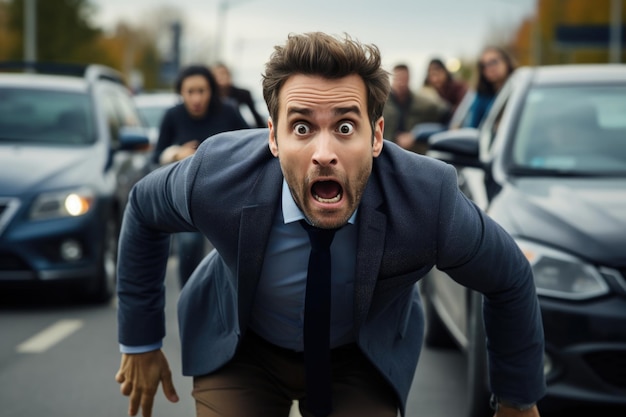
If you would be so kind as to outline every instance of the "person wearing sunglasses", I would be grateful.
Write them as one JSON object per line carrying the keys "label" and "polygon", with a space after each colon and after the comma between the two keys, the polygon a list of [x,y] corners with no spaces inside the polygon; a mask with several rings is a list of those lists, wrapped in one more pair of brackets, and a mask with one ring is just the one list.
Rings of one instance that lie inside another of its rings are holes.
{"label": "person wearing sunglasses", "polygon": [[481,54],[478,64],[478,71],[479,75],[476,90],[476,95],[472,104],[470,117],[468,117],[468,127],[478,127],[491,107],[497,94],[516,67],[510,55],[504,49],[497,47],[491,46],[484,49]]}

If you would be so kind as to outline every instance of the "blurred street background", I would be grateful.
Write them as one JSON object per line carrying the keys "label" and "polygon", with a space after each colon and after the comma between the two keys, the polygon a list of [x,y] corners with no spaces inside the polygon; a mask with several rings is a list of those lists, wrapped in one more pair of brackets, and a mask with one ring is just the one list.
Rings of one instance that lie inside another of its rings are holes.
{"label": "blurred street background", "polygon": [[441,57],[456,76],[469,81],[474,77],[479,51],[487,45],[501,46],[509,50],[519,65],[539,65],[563,63],[618,62],[623,60],[623,25],[626,9],[624,0],[438,0],[394,0],[383,2],[364,0],[297,2],[286,0],[133,0],[0,0],[0,61],[17,59],[107,64],[123,72],[134,90],[171,90],[173,78],[181,66],[191,63],[213,64],[223,62],[231,67],[235,84],[251,90],[255,100],[261,100],[260,81],[264,65],[276,44],[281,44],[289,33],[320,30],[335,34],[347,33],[363,42],[374,43],[381,49],[385,66],[389,69],[398,62],[408,62],[412,71],[411,83],[414,88],[422,84],[429,58]]}

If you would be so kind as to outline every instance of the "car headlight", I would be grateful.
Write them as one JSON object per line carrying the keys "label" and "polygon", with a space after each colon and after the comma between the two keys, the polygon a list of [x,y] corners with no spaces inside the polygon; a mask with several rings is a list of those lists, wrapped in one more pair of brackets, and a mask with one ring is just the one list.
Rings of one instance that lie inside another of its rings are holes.
{"label": "car headlight", "polygon": [[516,238],[517,243],[529,261],[532,267],[537,293],[541,295],[576,300],[588,299],[609,293],[609,287],[596,267],[572,255],[535,243]]}
{"label": "car headlight", "polygon": [[92,208],[94,201],[94,195],[93,191],[87,188],[81,188],[72,190],[43,193],[38,196],[34,202],[30,214],[30,218],[36,220],[50,219],[64,217],[74,217],[84,215]]}

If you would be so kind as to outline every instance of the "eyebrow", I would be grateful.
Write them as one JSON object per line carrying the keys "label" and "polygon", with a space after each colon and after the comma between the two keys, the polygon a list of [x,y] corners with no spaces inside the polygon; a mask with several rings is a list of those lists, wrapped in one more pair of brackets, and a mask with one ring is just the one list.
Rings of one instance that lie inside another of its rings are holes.
{"label": "eyebrow", "polygon": [[[361,112],[358,106],[349,106],[345,107],[338,107],[333,109],[334,116],[339,116],[344,115],[350,113],[354,113],[358,116],[361,117]],[[299,114],[305,116],[310,116],[314,113],[310,108],[290,107],[287,112],[287,116],[290,116],[294,114]]]}

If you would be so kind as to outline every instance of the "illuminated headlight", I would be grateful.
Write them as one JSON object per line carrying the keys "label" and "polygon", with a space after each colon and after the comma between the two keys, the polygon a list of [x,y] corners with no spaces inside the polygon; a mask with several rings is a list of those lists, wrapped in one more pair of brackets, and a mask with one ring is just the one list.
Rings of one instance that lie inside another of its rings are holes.
{"label": "illuminated headlight", "polygon": [[553,297],[577,300],[588,299],[609,293],[609,288],[599,272],[594,266],[566,253],[541,245],[518,239],[517,243],[531,264],[535,283],[538,294]]}
{"label": "illuminated headlight", "polygon": [[38,196],[33,205],[30,215],[31,219],[39,220],[66,217],[74,217],[83,215],[89,211],[92,207],[94,202],[94,194],[89,188],[81,188],[73,190],[45,193]]}

